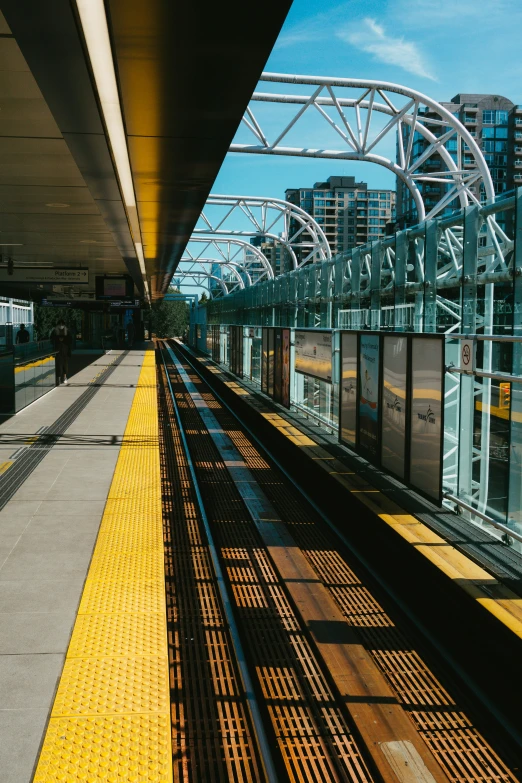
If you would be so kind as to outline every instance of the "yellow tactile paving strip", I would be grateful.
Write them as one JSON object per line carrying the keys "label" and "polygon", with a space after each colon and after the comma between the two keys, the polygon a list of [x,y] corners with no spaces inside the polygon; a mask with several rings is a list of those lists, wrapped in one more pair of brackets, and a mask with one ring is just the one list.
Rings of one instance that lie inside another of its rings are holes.
{"label": "yellow tactile paving strip", "polygon": [[15,374],[22,372],[29,369],[47,364],[54,360],[54,353],[52,357],[47,357],[43,359],[33,362],[29,362],[18,367],[15,367]]}
{"label": "yellow tactile paving strip", "polygon": [[171,783],[172,763],[162,520],[155,357],[153,351],[148,351],[145,356],[72,636],[33,783]]}

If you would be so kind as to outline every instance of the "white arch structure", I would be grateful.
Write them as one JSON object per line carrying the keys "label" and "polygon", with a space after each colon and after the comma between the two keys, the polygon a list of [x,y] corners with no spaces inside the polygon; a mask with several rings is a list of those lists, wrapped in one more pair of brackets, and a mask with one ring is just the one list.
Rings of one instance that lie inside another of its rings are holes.
{"label": "white arch structure", "polygon": [[[392,171],[410,190],[417,209],[419,222],[435,217],[457,197],[462,208],[480,201],[473,191],[483,184],[486,199],[493,201],[495,195],[490,172],[480,149],[472,135],[450,111],[429,97],[415,90],[391,83],[371,80],[269,73],[264,72],[259,81],[280,85],[292,84],[310,87],[309,94],[292,94],[255,92],[243,118],[243,123],[255,137],[257,144],[233,143],[230,152],[309,157],[373,162]],[[309,109],[317,111],[322,118],[337,134],[343,143],[340,149],[318,149],[303,145],[298,147],[281,146],[285,138]],[[281,127],[271,134],[264,131],[259,117],[254,114],[253,104],[266,103],[295,105],[296,111],[289,121],[287,113],[281,112]],[[450,186],[437,203],[427,212],[417,182],[433,182]],[[378,154],[378,148],[389,144],[389,134],[397,134],[399,161],[392,160],[387,154]],[[416,160],[412,160],[415,132],[427,141],[428,146]],[[444,145],[451,140],[456,140],[456,162]],[[376,115],[382,115],[385,124],[375,128],[371,124]],[[419,167],[425,163],[435,164],[433,170],[419,172]],[[409,129],[405,145],[403,128]]]}
{"label": "white arch structure", "polygon": [[193,265],[190,268],[178,270],[177,275],[187,277],[193,274],[200,275],[208,275],[214,278],[213,271],[218,264],[221,270],[224,270],[219,278],[224,281],[227,286],[227,293],[231,293],[238,288],[241,289],[252,285],[252,280],[248,272],[245,271],[241,265],[234,262],[225,262],[210,258],[203,258],[198,259],[197,266]]}
{"label": "white arch structure", "polygon": [[[224,207],[225,209],[217,213],[217,219],[213,218],[207,209],[200,215],[200,221],[204,224],[194,229],[193,236],[206,235],[242,237],[255,236],[268,238],[280,244],[285,249],[294,269],[311,261],[323,261],[331,259],[331,250],[324,231],[314,218],[300,207],[284,200],[268,197],[211,194],[207,199],[206,207]],[[230,226],[230,219],[234,220],[237,227],[237,216],[246,217],[247,227],[244,231]]]}
{"label": "white arch structure", "polygon": [[[225,281],[217,275],[214,275],[207,271],[202,270],[190,272],[186,272],[182,270],[176,273],[178,277],[185,279],[192,279],[195,287],[204,287],[204,283],[211,280],[214,280],[218,282],[225,296],[233,291],[228,289],[228,287]],[[212,299],[214,295],[210,286],[208,286],[209,295]]]}
{"label": "white arch structure", "polygon": [[[274,273],[269,261],[259,248],[252,245],[245,240],[236,238],[192,236],[178,267],[175,273],[177,277],[191,277],[220,280],[220,284],[224,294],[230,293],[238,288],[244,288],[263,280],[274,278]],[[226,274],[216,275],[211,273],[217,264],[224,270]],[[196,251],[190,247],[194,243],[201,247]]]}

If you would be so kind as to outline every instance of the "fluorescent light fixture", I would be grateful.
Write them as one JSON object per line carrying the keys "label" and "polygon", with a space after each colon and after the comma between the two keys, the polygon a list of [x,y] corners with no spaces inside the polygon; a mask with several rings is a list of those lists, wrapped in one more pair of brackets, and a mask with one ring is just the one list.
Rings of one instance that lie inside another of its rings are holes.
{"label": "fluorescent light fixture", "polygon": [[146,297],[150,302],[150,295],[146,275],[144,256],[137,216],[135,194],[121,109],[107,22],[103,0],[76,0],[78,10],[107,130],[125,204],[127,208],[136,252],[142,274]]}
{"label": "fluorescent light fixture", "polygon": [[136,205],[131,171],[114,68],[112,53],[107,22],[103,0],[77,0],[77,5],[100,101],[117,168],[125,204],[130,207]]}
{"label": "fluorescent light fixture", "polygon": [[147,282],[144,255],[142,243],[135,243],[135,247],[137,255],[145,289],[148,297],[150,296]]}

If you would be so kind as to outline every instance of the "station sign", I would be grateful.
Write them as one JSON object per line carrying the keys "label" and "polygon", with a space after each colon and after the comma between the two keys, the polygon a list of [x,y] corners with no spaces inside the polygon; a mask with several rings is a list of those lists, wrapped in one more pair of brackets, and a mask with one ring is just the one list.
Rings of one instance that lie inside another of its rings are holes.
{"label": "station sign", "polygon": [[85,285],[89,284],[89,269],[68,268],[63,268],[21,267],[14,267],[9,275],[8,269],[4,266],[0,266],[0,282],[46,284],[77,285]]}
{"label": "station sign", "polygon": [[73,306],[72,301],[68,300],[52,300],[42,299],[39,306],[46,307],[65,308],[69,308]]}
{"label": "station sign", "polygon": [[[113,300],[108,302],[110,308],[127,309],[135,309],[140,307],[140,299],[134,300]],[[104,300],[102,304],[107,304]]]}

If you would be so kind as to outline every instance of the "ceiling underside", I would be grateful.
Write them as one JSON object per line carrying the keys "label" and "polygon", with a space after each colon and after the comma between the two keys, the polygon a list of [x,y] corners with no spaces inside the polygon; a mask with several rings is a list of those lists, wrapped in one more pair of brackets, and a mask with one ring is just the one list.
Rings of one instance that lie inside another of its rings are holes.
{"label": "ceiling underside", "polygon": [[[36,266],[89,267],[94,287],[94,275],[126,272],[121,252],[109,225],[103,218],[94,192],[89,188],[56,121],[53,116],[5,19],[0,14],[0,251],[4,259],[13,258],[16,266],[32,265]],[[41,291],[30,291],[26,294],[37,298]],[[16,286],[19,296],[26,289]],[[119,192],[114,178],[118,201]]]}
{"label": "ceiling underside", "polygon": [[[167,288],[291,4],[289,0],[269,0],[261,9],[245,2],[176,4],[169,0],[106,0],[106,4],[147,268],[153,299],[161,296]],[[0,21],[0,242],[20,245],[2,250],[20,263],[53,263],[57,266],[88,265],[93,274],[116,273],[129,269],[140,291],[140,273],[73,1],[63,0],[3,0],[2,7],[7,21]]]}

